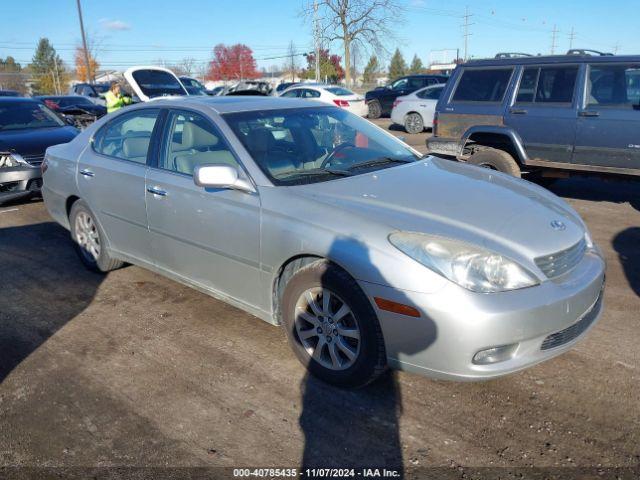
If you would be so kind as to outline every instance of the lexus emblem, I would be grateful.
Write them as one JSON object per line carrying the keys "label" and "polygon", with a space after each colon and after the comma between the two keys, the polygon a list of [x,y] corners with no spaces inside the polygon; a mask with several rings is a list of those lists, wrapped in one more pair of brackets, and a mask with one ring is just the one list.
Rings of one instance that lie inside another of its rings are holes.
{"label": "lexus emblem", "polygon": [[566,229],[566,226],[562,221],[558,220],[555,220],[551,221],[550,225],[554,230],[558,231],[562,231]]}

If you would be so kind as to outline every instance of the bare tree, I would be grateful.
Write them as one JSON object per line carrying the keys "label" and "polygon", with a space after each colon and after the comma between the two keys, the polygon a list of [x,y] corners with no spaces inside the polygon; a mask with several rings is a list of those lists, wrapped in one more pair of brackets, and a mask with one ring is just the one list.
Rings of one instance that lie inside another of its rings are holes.
{"label": "bare tree", "polygon": [[351,49],[353,44],[370,47],[377,52],[384,53],[389,52],[384,44],[389,44],[389,40],[394,37],[392,27],[400,22],[404,14],[404,6],[397,0],[316,0],[305,9],[304,13],[307,19],[313,19],[314,5],[317,1],[318,9],[318,18],[322,37],[328,41],[342,41],[344,48],[343,58],[345,63],[346,83],[351,85]]}

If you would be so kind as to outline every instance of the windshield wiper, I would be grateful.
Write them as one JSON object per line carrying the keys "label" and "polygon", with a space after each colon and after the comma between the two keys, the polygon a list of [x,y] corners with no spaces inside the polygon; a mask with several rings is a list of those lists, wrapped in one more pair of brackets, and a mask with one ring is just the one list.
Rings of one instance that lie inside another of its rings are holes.
{"label": "windshield wiper", "polygon": [[328,175],[327,174],[339,176],[351,176],[353,175],[350,171],[346,170],[335,169],[325,168],[313,168],[315,169],[301,170],[294,170],[286,172],[277,177],[307,176]]}
{"label": "windshield wiper", "polygon": [[384,164],[391,163],[412,163],[416,160],[409,159],[405,159],[389,157],[379,157],[367,161],[355,164],[349,167],[349,171],[360,168],[365,167],[371,167]]}

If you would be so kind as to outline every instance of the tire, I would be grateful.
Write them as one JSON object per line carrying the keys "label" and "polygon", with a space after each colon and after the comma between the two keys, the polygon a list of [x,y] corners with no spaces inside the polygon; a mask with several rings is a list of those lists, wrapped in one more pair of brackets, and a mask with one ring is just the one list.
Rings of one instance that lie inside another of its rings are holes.
{"label": "tire", "polygon": [[380,104],[378,100],[373,100],[369,102],[368,101],[367,107],[368,105],[368,118],[373,119],[377,119],[381,117],[382,115],[382,109]]}
{"label": "tire", "polygon": [[69,217],[71,236],[77,253],[86,268],[93,271],[105,273],[119,268],[123,265],[122,261],[112,258],[108,253],[105,247],[106,243],[104,234],[96,221],[94,215],[84,201],[78,199],[72,206]]}
{"label": "tire", "polygon": [[422,117],[419,113],[413,112],[412,113],[408,113],[405,117],[404,127],[406,132],[410,134],[416,134],[424,132],[424,121]]}
{"label": "tire", "polygon": [[[280,299],[283,323],[290,345],[298,358],[311,374],[332,385],[349,388],[361,387],[373,381],[386,370],[386,357],[383,337],[377,317],[368,299],[355,280],[346,272],[337,266],[325,260],[318,260],[299,269],[289,277]],[[324,299],[329,299],[325,310]],[[313,299],[313,306],[307,299]],[[317,316],[313,311],[321,311]]]}
{"label": "tire", "polygon": [[521,170],[519,165],[510,154],[502,150],[491,148],[484,148],[477,151],[469,158],[468,163],[502,172],[518,178],[521,178]]}

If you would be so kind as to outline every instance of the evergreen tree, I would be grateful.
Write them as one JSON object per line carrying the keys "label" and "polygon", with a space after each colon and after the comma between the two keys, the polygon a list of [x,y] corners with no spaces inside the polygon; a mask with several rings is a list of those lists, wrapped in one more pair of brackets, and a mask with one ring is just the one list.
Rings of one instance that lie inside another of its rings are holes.
{"label": "evergreen tree", "polygon": [[58,92],[63,93],[66,89],[66,70],[62,61],[47,38],[41,38],[38,43],[37,47],[30,66],[30,70],[34,77],[33,92],[34,95],[50,94]]}
{"label": "evergreen tree", "polygon": [[391,59],[389,70],[389,79],[393,80],[406,74],[407,66],[405,61],[399,49],[396,50]]}
{"label": "evergreen tree", "polygon": [[377,56],[372,55],[369,60],[364,70],[363,75],[363,81],[366,85],[366,83],[374,83],[379,72],[380,68]]}
{"label": "evergreen tree", "polygon": [[424,70],[424,66],[420,58],[416,55],[414,55],[412,62],[409,68],[409,73],[414,74],[422,73]]}
{"label": "evergreen tree", "polygon": [[24,95],[27,92],[25,80],[26,76],[20,64],[16,62],[14,58],[9,56],[4,59],[0,58],[0,89],[15,90]]}

